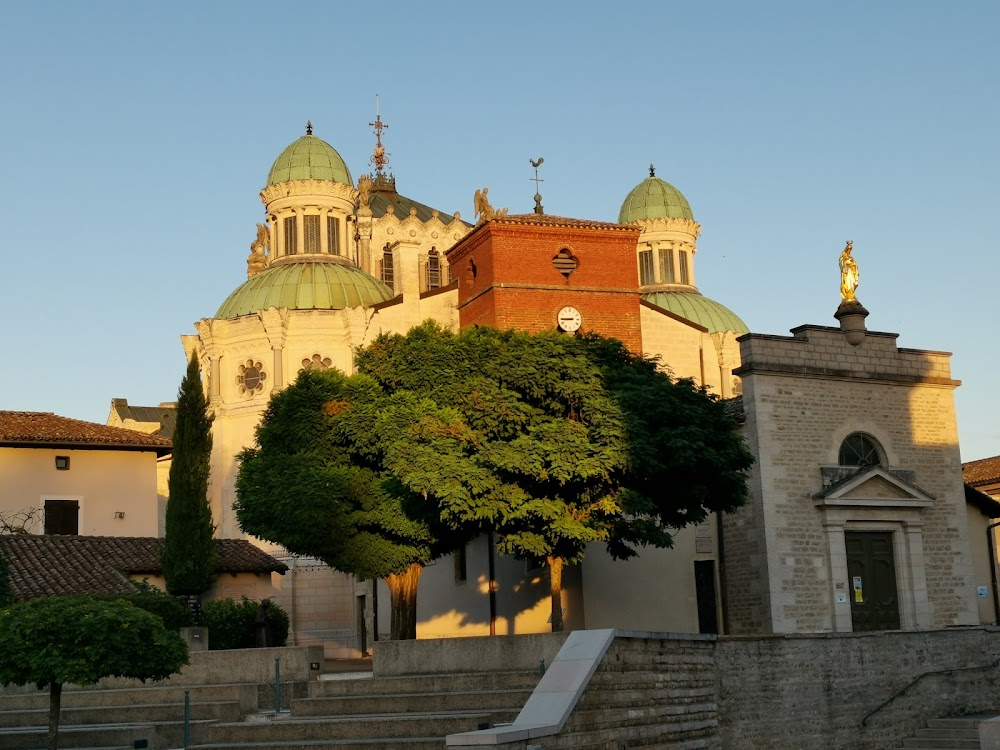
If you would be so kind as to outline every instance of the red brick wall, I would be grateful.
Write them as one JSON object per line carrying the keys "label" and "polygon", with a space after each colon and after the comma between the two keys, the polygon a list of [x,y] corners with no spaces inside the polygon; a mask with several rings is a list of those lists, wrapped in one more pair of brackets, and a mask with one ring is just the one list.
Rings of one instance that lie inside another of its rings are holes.
{"label": "red brick wall", "polygon": [[[568,305],[575,307],[582,313],[584,331],[592,331],[620,339],[633,351],[641,351],[640,301],[636,260],[637,231],[600,225],[571,227],[492,222],[480,227],[449,251],[448,260],[460,280],[458,302],[461,326],[482,325],[536,332],[555,328],[558,309]],[[563,249],[567,249],[579,264],[567,279],[553,264],[553,258]],[[469,262],[475,265],[474,278]]]}

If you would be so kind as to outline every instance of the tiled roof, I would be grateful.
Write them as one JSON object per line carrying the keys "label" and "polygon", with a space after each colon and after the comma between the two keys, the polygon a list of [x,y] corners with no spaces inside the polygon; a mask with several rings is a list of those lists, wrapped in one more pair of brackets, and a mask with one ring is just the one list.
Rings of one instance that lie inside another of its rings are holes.
{"label": "tiled roof", "polygon": [[0,411],[0,446],[41,446],[96,448],[113,448],[121,450],[154,450],[159,455],[169,454],[172,444],[170,439],[136,431],[68,418],[45,412]]}
{"label": "tiled roof", "polygon": [[[3,535],[0,539],[0,553],[6,557],[10,565],[11,583],[17,600],[51,595],[132,593],[134,589],[127,579],[127,575],[159,575],[163,572],[159,560],[164,539],[148,537],[99,537],[77,536]],[[219,557],[218,573],[263,573],[287,571],[288,567],[243,539],[217,539],[216,544]]]}
{"label": "tiled roof", "polygon": [[127,399],[115,397],[112,401],[112,409],[123,423],[130,419],[138,423],[151,424],[159,424],[159,429],[150,433],[161,437],[172,438],[175,425],[177,406],[175,402],[162,403],[158,406],[134,406],[128,404]]}
{"label": "tiled roof", "polygon": [[974,461],[963,463],[962,468],[964,481],[970,484],[974,487],[993,482],[1000,481],[1000,456],[995,456]]}
{"label": "tiled roof", "polygon": [[577,227],[598,228],[618,230],[634,233],[638,231],[634,226],[625,226],[616,223],[587,220],[543,214],[531,214],[508,215],[492,219],[498,223],[510,223],[526,225],[537,225],[567,227]]}

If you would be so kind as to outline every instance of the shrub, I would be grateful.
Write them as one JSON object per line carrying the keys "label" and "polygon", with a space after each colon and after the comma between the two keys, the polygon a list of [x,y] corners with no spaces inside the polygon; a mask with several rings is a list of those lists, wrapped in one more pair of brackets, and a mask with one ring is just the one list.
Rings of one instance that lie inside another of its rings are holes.
{"label": "shrub", "polygon": [[[256,647],[256,618],[260,602],[250,600],[244,596],[240,602],[229,599],[208,601],[203,606],[204,621],[209,630],[209,646],[211,650],[222,650]],[[269,607],[271,626],[271,643],[275,646],[284,646],[287,641],[289,622],[287,613],[279,606],[272,601]]]}
{"label": "shrub", "polygon": [[139,608],[157,615],[163,620],[165,627],[169,630],[175,630],[192,625],[192,612],[186,601],[182,598],[169,595],[144,580],[140,582],[132,581],[137,590],[136,594],[128,597],[128,601]]}

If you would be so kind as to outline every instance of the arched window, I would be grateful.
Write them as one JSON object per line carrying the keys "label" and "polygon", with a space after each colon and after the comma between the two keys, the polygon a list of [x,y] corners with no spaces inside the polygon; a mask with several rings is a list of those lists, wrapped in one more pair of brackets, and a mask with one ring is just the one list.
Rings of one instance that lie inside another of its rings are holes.
{"label": "arched window", "polygon": [[441,287],[441,265],[439,253],[434,247],[428,253],[426,272],[426,286],[427,290],[435,289]]}
{"label": "arched window", "polygon": [[841,444],[838,462],[840,466],[876,466],[883,464],[883,456],[882,449],[874,438],[866,433],[858,432],[849,435]]}
{"label": "arched window", "polygon": [[393,287],[394,274],[393,269],[393,254],[389,243],[386,243],[382,256],[380,274],[381,272],[381,279],[388,287]]}

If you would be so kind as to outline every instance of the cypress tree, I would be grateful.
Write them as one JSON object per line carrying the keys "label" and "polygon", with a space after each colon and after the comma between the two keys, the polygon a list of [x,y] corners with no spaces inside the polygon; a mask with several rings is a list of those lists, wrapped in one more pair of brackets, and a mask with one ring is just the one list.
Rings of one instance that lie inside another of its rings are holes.
{"label": "cypress tree", "polygon": [[177,413],[169,478],[169,497],[166,510],[165,537],[161,560],[168,592],[175,595],[197,596],[211,588],[217,569],[217,552],[213,537],[214,527],[207,495],[212,443],[211,424],[201,380],[198,357],[196,353],[190,361],[178,393]]}

